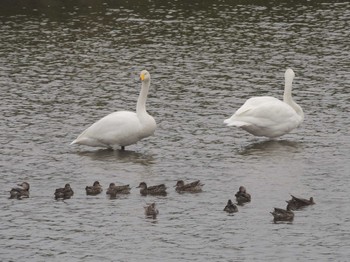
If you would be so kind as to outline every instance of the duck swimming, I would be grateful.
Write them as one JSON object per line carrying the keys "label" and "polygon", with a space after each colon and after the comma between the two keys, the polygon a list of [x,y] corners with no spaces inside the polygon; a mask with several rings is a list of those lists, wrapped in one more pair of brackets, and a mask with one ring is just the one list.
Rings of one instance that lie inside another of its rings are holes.
{"label": "duck swimming", "polygon": [[240,186],[239,189],[239,191],[235,194],[237,203],[239,204],[237,205],[244,205],[244,203],[247,203],[251,201],[251,196],[250,194],[246,192],[246,188],[244,186]]}
{"label": "duck swimming", "polygon": [[153,203],[149,205],[144,207],[146,217],[149,217],[155,219],[156,217],[159,213],[158,209],[156,208],[155,203]]}
{"label": "duck swimming", "polygon": [[56,189],[54,195],[56,200],[59,199],[70,199],[74,194],[74,193],[70,185],[70,184],[66,183],[64,188],[60,188]]}
{"label": "duck swimming", "polygon": [[164,196],[167,195],[166,188],[167,187],[163,184],[152,186],[148,187],[146,183],[145,182],[141,182],[137,188],[140,188],[140,194],[144,196],[148,195],[160,195]]}
{"label": "duck swimming", "polygon": [[223,211],[226,211],[228,213],[233,213],[238,212],[238,208],[237,207],[231,200],[232,199],[229,199],[226,206],[225,207]]}
{"label": "duck swimming", "polygon": [[270,96],[254,97],[249,99],[229,118],[223,121],[228,126],[234,126],[239,127],[255,136],[263,136],[273,138],[281,136],[288,133],[299,126],[304,121],[304,114],[302,108],[296,103],[294,101],[291,94],[292,90],[292,83],[295,75],[292,69],[287,69],[285,72],[285,84],[283,101]]}
{"label": "duck swimming", "polygon": [[289,208],[291,210],[297,210],[302,208],[306,206],[315,204],[313,197],[310,197],[310,199],[298,198],[292,195],[291,194],[292,198],[293,199],[286,201],[288,203],[287,208]]}
{"label": "duck swimming", "polygon": [[20,200],[24,198],[29,198],[29,191],[30,187],[29,183],[25,182],[21,182],[23,183],[17,185],[21,187],[18,187],[12,188],[10,192],[10,199],[12,199],[16,198]]}
{"label": "duck swimming", "polygon": [[286,210],[279,208],[274,208],[274,210],[273,212],[269,212],[273,215],[274,219],[274,222],[283,221],[293,221],[294,217],[294,213],[288,208]]}
{"label": "duck swimming", "polygon": [[183,180],[182,180],[177,181],[177,182],[175,190],[180,193],[182,192],[186,192],[197,193],[202,191],[202,186],[205,184],[200,183],[200,180],[195,181],[187,184],[185,184]]}
{"label": "duck swimming", "polygon": [[116,183],[110,183],[108,190],[107,188],[106,194],[110,195],[110,197],[116,197],[117,194],[129,194],[131,189],[129,186],[130,185],[124,185],[118,186],[114,184]]}
{"label": "duck swimming", "polygon": [[156,123],[153,117],[146,112],[146,101],[149,90],[151,78],[150,74],[146,69],[140,72],[140,77],[142,84],[141,90],[137,101],[136,112],[126,111],[118,111],[110,114],[102,118],[93,124],[80,134],[71,144],[85,145],[95,147],[105,147],[115,149],[119,147],[123,150],[128,146],[136,143],[140,140],[149,136],[153,135],[156,128]]}
{"label": "duck swimming", "polygon": [[95,181],[93,184],[93,186],[86,186],[85,191],[86,189],[86,194],[89,195],[96,195],[100,194],[103,190],[101,185],[100,185],[99,181]]}

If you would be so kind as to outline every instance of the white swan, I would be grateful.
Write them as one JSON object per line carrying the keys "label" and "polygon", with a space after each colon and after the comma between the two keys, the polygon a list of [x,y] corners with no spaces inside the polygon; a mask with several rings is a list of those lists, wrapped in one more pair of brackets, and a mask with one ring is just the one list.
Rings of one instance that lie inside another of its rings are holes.
{"label": "white swan", "polygon": [[86,145],[94,147],[104,147],[116,149],[119,145],[123,151],[126,146],[133,144],[146,137],[153,135],[156,128],[156,123],[153,117],[146,112],[146,101],[150,85],[151,78],[149,72],[144,69],[139,76],[142,82],[142,87],[137,102],[136,112],[126,111],[120,111],[109,114],[96,122],[88,128],[74,140],[71,144],[75,144]]}
{"label": "white swan", "polygon": [[228,126],[236,126],[256,136],[263,136],[271,138],[278,137],[290,132],[292,130],[297,127],[302,123],[304,116],[302,108],[293,100],[291,95],[293,79],[295,75],[292,69],[287,69],[285,73],[285,85],[283,101],[270,96],[256,97],[249,98],[229,119],[224,120],[224,123]]}

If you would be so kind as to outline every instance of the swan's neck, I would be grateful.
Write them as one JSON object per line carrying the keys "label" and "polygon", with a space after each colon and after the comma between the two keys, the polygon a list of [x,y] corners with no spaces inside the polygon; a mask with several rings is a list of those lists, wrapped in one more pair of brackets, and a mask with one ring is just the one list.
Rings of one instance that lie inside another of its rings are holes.
{"label": "swan's neck", "polygon": [[291,92],[292,92],[292,87],[293,77],[289,76],[290,77],[286,77],[285,82],[285,87],[284,94],[283,98],[284,102],[291,106],[301,118],[301,121],[303,121],[304,117],[303,111],[301,107],[293,100]]}
{"label": "swan's neck", "polygon": [[149,89],[150,85],[150,80],[146,80],[142,82],[142,85],[140,93],[138,99],[137,103],[136,112],[139,116],[140,115],[147,113],[146,110],[146,102]]}

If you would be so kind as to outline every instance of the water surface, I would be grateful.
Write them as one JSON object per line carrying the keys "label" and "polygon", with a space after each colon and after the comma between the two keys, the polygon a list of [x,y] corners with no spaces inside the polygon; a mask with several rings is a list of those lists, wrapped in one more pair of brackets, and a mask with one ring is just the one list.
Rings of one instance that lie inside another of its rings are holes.
{"label": "water surface", "polygon": [[[163,2],[130,1],[121,5],[110,0],[100,4],[89,1],[82,3],[64,3],[51,1],[1,3],[0,24],[1,155],[1,205],[0,253],[1,261],[140,261],[298,261],[345,261],[350,256],[349,159],[350,150],[349,123],[349,31],[350,3],[326,3],[298,1],[291,3],[261,1],[232,4],[225,1],[205,1],[200,3],[184,1]],[[108,113],[119,110],[134,110],[140,87],[138,75],[142,69],[150,70],[152,81],[147,107],[158,123],[155,135],[127,148],[125,152],[69,145],[85,128]],[[305,122],[297,129],[275,141],[254,137],[240,129],[224,127],[223,120],[233,114],[246,99],[258,95],[269,95],[281,98],[283,94],[284,72],[288,66],[295,71],[293,95],[305,112]],[[291,194],[304,197],[313,196],[317,204],[296,213],[293,224],[273,224],[270,212],[275,207],[284,207]],[[98,179],[105,189],[111,181],[133,186],[131,195],[111,200],[103,194],[95,197],[86,196],[83,188]],[[233,198],[240,185],[244,185],[252,195],[252,203],[239,208],[237,215],[229,216],[222,211],[228,199]],[[141,197],[136,187],[143,180],[149,184],[166,183],[169,194],[165,197]],[[179,178],[188,181],[200,179],[205,185],[201,194],[177,194],[173,187]],[[31,198],[20,201],[8,199],[10,187],[23,180],[31,183]],[[74,198],[63,202],[54,200],[53,191],[69,182],[75,192]],[[143,213],[143,205],[156,201],[160,214],[156,220],[146,219]]]}

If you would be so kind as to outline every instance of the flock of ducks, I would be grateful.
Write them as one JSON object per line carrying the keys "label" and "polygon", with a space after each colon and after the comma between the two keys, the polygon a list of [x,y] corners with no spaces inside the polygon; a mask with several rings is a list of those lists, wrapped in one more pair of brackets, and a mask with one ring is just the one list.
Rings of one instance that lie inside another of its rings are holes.
{"label": "flock of ducks", "polygon": [[303,208],[307,206],[315,204],[313,197],[310,197],[310,199],[298,198],[292,195],[292,199],[287,201],[287,205],[286,209],[276,208],[275,207],[273,212],[269,212],[273,215],[274,219],[274,222],[292,222],[294,219],[294,213],[293,211],[302,209]]}
{"label": "flock of ducks", "polygon": [[[229,118],[223,121],[228,126],[236,126],[256,136],[262,136],[270,138],[278,137],[288,133],[297,127],[303,122],[304,116],[302,108],[294,101],[291,94],[292,90],[292,83],[295,75],[292,69],[287,69],[285,73],[285,86],[284,90],[283,101],[270,96],[254,97],[249,99]],[[95,147],[103,147],[113,149],[121,148],[123,150],[128,146],[136,143],[140,140],[149,136],[153,135],[157,126],[155,119],[146,112],[146,101],[150,86],[151,78],[150,74],[146,69],[140,72],[140,79],[142,84],[136,107],[136,112],[126,111],[120,111],[114,112],[102,118],[93,124],[80,134],[71,144],[85,145]]]}
{"label": "flock of ducks", "polygon": [[[303,208],[306,206],[315,204],[315,203],[312,197],[308,200],[303,198],[298,198],[292,195],[292,199],[287,201],[287,205],[286,209],[276,208],[271,213],[274,218],[274,222],[286,221],[291,222],[294,218],[294,214],[293,210],[298,210]],[[237,205],[235,204],[229,199],[223,211],[225,211],[230,214],[238,212],[238,205],[243,206],[247,203],[251,202],[251,195],[246,190],[245,186],[240,186],[238,192],[235,194]],[[142,182],[135,188],[140,188],[140,194],[143,196],[151,195],[158,196],[166,196],[167,193],[165,184],[161,184],[152,186],[147,186],[146,182]],[[190,193],[200,193],[204,184],[199,180],[192,182],[186,184],[183,180],[178,180],[175,186],[175,191],[179,193],[189,192]],[[10,199],[18,199],[29,198],[29,192],[30,186],[28,182],[23,182],[17,185],[20,187],[11,188],[10,195]],[[116,198],[117,195],[125,194],[129,194],[131,189],[130,185],[120,185],[118,186],[114,183],[110,183],[106,193],[111,198]],[[74,194],[74,192],[68,183],[62,188],[55,189],[54,196],[56,200],[63,199],[61,200],[70,199]],[[92,186],[86,186],[85,190],[87,195],[97,195],[102,193],[103,189],[99,181],[95,181]],[[156,207],[156,203],[151,203],[144,207],[145,217],[156,218],[159,213],[158,209]]]}

